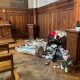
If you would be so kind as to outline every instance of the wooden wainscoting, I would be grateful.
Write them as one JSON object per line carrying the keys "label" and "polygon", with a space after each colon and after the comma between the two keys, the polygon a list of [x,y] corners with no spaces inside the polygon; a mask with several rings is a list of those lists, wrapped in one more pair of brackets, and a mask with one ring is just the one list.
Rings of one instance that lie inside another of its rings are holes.
{"label": "wooden wainscoting", "polygon": [[63,29],[61,30],[73,28],[75,27],[73,26],[75,22],[74,6],[74,1],[72,0],[62,0],[64,1],[59,1],[46,6],[40,7],[42,8],[38,8],[37,12],[38,18],[38,24],[40,28],[40,37],[45,37],[49,34],[48,33],[57,29]]}
{"label": "wooden wainscoting", "polygon": [[75,15],[76,15],[75,19],[76,23],[78,21],[80,21],[80,0],[74,0],[75,4],[74,3]]}
{"label": "wooden wainscoting", "polygon": [[[12,25],[13,29],[14,28],[16,29],[14,31],[16,30],[18,35],[16,36],[21,37],[23,37],[28,34],[27,33],[25,30],[26,23],[27,24],[33,23],[33,14],[32,10],[21,11],[17,10],[13,10],[9,9],[11,10],[7,9],[6,12],[7,18]],[[3,17],[3,13],[1,8],[0,13],[0,17],[4,18]],[[14,32],[14,33],[15,33],[16,32]]]}

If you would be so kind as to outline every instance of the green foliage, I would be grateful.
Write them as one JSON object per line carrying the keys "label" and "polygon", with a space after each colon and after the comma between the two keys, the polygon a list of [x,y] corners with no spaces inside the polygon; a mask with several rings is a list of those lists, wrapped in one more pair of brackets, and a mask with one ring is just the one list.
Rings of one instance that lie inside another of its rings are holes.
{"label": "green foliage", "polygon": [[77,21],[76,26],[76,27],[80,27],[80,21]]}
{"label": "green foliage", "polygon": [[62,65],[65,69],[66,66],[68,69],[69,66],[68,61],[62,61]]}

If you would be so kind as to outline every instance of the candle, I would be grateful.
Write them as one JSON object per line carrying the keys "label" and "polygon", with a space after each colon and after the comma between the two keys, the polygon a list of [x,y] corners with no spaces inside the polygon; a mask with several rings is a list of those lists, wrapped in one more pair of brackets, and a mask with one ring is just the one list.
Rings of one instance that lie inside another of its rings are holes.
{"label": "candle", "polygon": [[5,9],[1,10],[4,12],[2,13],[5,13]]}

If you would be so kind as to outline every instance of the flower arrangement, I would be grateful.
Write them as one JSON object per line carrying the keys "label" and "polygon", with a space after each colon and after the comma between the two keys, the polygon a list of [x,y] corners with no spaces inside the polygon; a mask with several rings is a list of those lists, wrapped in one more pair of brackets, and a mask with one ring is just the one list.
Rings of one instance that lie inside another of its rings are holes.
{"label": "flower arrangement", "polygon": [[80,31],[80,21],[77,21],[76,26],[76,30],[79,31]]}
{"label": "flower arrangement", "polygon": [[77,21],[76,26],[76,27],[80,27],[80,21]]}
{"label": "flower arrangement", "polygon": [[65,72],[68,72],[69,71],[69,67],[72,66],[72,60],[67,61],[69,60],[63,60],[61,64]]}

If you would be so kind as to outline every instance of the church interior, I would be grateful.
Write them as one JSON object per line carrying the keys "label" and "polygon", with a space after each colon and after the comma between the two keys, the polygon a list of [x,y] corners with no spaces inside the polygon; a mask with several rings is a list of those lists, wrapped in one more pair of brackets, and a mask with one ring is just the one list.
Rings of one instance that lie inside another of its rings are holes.
{"label": "church interior", "polygon": [[80,0],[0,0],[0,80],[80,80],[80,34]]}

